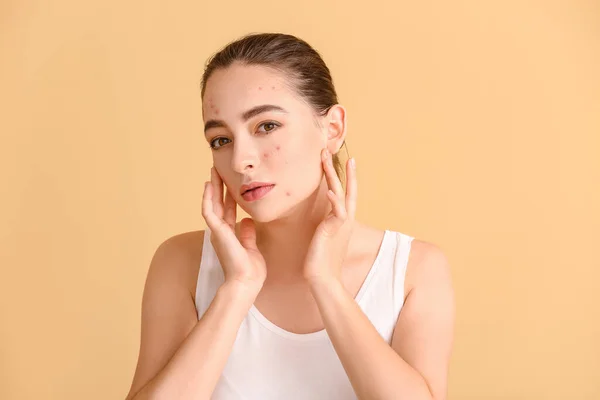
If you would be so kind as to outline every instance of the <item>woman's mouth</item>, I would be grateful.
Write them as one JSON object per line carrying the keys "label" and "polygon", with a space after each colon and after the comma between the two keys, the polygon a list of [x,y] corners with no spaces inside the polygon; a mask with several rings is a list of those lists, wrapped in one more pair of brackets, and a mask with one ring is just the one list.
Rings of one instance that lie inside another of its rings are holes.
{"label": "woman's mouth", "polygon": [[247,191],[242,194],[243,199],[249,202],[258,200],[262,198],[270,192],[271,190],[275,185],[264,185],[266,186],[261,186]]}

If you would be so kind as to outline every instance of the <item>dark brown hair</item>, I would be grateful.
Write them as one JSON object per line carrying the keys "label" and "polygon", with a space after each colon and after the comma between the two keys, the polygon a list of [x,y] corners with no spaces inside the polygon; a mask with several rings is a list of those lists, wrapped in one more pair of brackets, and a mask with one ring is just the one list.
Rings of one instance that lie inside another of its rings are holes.
{"label": "dark brown hair", "polygon": [[[288,77],[289,87],[299,95],[301,99],[311,106],[316,116],[325,116],[332,106],[338,103],[337,96],[329,69],[324,62],[319,53],[303,40],[289,34],[277,33],[254,33],[242,37],[228,44],[207,60],[201,83],[201,97],[204,98],[207,81],[215,70],[227,68],[235,62],[245,65],[261,65],[282,73]],[[338,176],[345,188],[344,169],[340,161],[339,152],[333,155],[333,163]],[[344,140],[343,146],[347,145]]]}

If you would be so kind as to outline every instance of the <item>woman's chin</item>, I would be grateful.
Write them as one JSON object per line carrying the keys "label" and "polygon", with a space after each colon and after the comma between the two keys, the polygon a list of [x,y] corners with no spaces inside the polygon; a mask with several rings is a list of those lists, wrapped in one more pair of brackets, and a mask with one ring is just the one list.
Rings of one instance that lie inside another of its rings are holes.
{"label": "woman's chin", "polygon": [[270,222],[277,219],[278,215],[277,210],[273,206],[269,207],[261,204],[255,203],[247,203],[243,205],[239,203],[239,205],[248,215],[254,221],[258,223],[265,223]]}

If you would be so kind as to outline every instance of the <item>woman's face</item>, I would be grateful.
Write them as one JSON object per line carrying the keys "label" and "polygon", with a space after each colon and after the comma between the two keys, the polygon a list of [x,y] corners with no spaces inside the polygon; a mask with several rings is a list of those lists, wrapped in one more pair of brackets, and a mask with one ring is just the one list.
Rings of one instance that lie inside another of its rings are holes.
{"label": "woman's face", "polygon": [[[235,64],[225,69],[216,70],[207,81],[203,103],[206,141],[211,145],[214,166],[237,203],[258,222],[266,222],[279,218],[318,190],[322,182],[323,174],[320,158],[321,150],[328,145],[328,116],[318,118],[324,127],[318,126],[311,108],[286,86],[285,76],[264,66],[244,66]],[[253,182],[264,182],[275,185],[264,197],[253,201],[242,197],[241,186]],[[257,107],[266,105],[275,106],[254,112],[249,112]]]}

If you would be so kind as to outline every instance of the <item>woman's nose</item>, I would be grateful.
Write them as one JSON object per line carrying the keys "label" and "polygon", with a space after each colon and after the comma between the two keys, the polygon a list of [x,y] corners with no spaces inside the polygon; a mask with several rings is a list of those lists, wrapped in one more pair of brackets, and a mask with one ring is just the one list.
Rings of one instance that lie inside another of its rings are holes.
{"label": "woman's nose", "polygon": [[232,160],[232,169],[239,173],[245,173],[248,169],[256,167],[259,160],[258,156],[259,152],[252,144],[245,141],[238,141],[234,142],[234,146]]}

